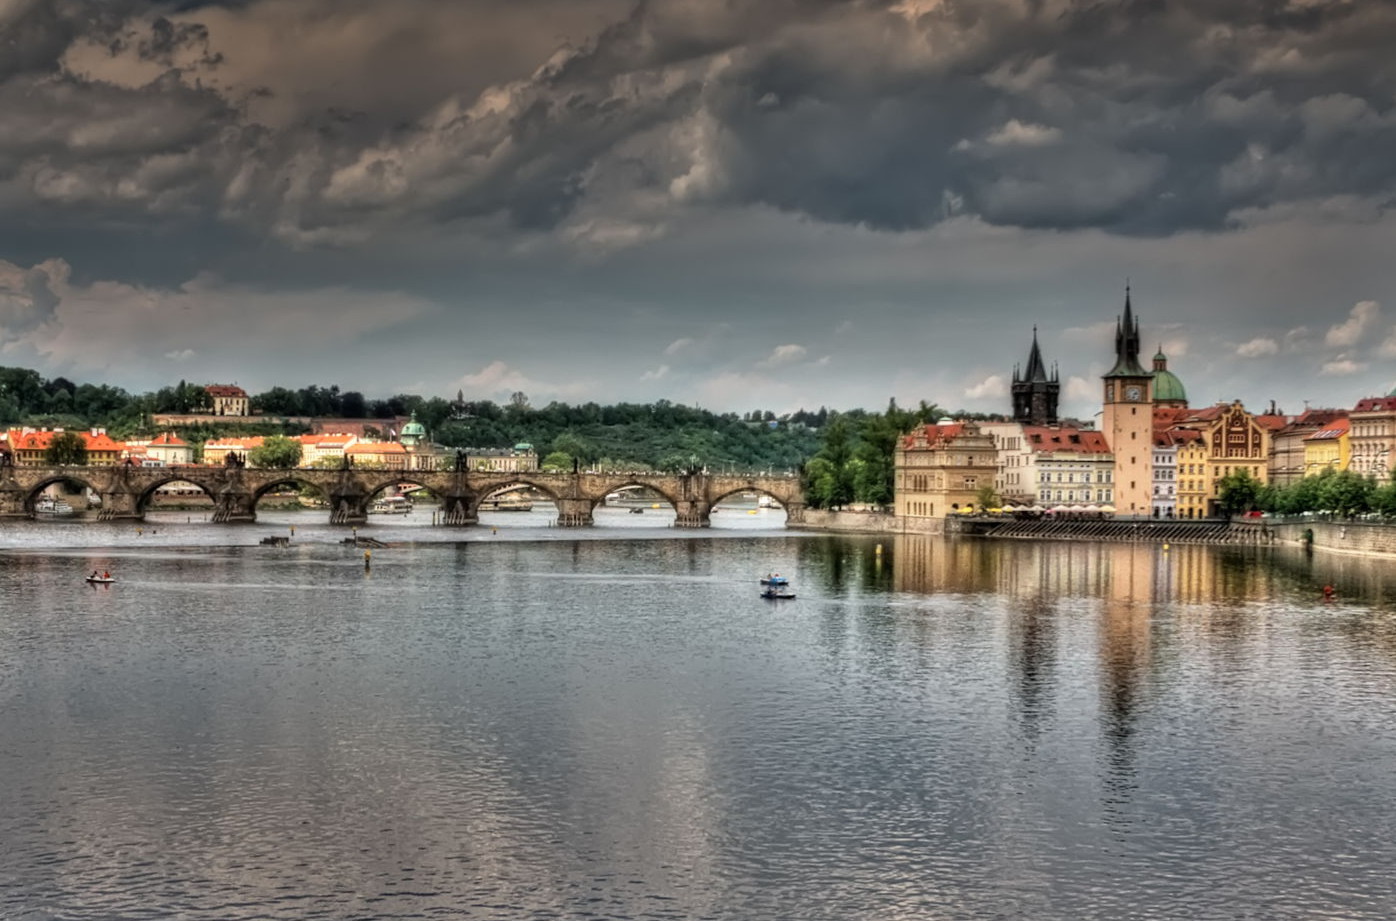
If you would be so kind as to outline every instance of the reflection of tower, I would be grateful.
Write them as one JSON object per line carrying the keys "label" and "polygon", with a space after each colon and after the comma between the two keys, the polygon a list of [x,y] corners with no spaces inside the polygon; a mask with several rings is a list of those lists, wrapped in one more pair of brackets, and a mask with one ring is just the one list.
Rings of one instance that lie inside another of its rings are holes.
{"label": "reflection of tower", "polygon": [[1040,426],[1057,424],[1060,384],[1055,368],[1049,377],[1042,359],[1037,339],[1037,330],[1034,326],[1032,343],[1026,367],[1020,377],[1019,370],[1015,367],[1011,389],[1012,393],[1014,420],[1020,423]]}
{"label": "reflection of tower", "polygon": [[1016,611],[1009,627],[1010,668],[1017,676],[1017,699],[1023,731],[1029,740],[1035,740],[1049,708],[1055,680],[1057,639],[1056,610],[1040,596],[1030,600]]}
{"label": "reflection of tower", "polygon": [[1104,376],[1103,428],[1114,457],[1113,506],[1118,517],[1145,517],[1151,513],[1152,472],[1152,374],[1139,365],[1140,338],[1137,319],[1133,315],[1128,286],[1123,315],[1117,323],[1115,364]]}
{"label": "reflection of tower", "polygon": [[1151,656],[1150,626],[1154,600],[1157,552],[1152,545],[1131,544],[1111,545],[1108,552],[1109,579],[1100,621],[1100,720],[1104,751],[1105,783],[1118,795],[1124,795],[1132,786],[1134,752],[1132,744],[1144,675]]}

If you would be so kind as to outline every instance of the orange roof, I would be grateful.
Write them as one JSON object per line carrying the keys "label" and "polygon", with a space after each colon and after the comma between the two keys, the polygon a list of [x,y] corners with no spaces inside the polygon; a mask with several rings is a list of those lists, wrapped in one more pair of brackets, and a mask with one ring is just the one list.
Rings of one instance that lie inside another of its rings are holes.
{"label": "orange roof", "polygon": [[1350,424],[1347,418],[1338,420],[1328,427],[1304,438],[1303,441],[1311,441],[1332,440],[1339,439],[1349,431]]}
{"label": "orange roof", "polygon": [[205,451],[212,450],[248,450],[261,446],[264,440],[264,436],[249,436],[237,438],[232,437],[209,441],[204,444]]}
{"label": "orange roof", "polygon": [[167,432],[161,434],[150,442],[150,446],[187,446],[187,443],[172,432]]}
{"label": "orange roof", "polygon": [[917,447],[919,441],[923,440],[929,446],[948,443],[952,441],[962,433],[965,427],[963,423],[942,423],[938,424],[927,424],[914,430],[903,438],[903,445],[907,448]]}
{"label": "orange roof", "polygon": [[[15,450],[46,450],[59,432],[45,430],[25,433],[10,432],[10,442]],[[115,441],[104,433],[94,434],[84,431],[79,431],[88,452],[121,452],[124,448],[124,444]]]}
{"label": "orange roof", "polygon": [[372,443],[361,443],[349,446],[345,450],[345,454],[375,454],[379,455],[394,454],[405,454],[406,450],[401,444],[394,442],[376,442]]}
{"label": "orange roof", "polygon": [[1024,438],[1029,446],[1034,452],[1066,452],[1082,454],[1107,454],[1112,453],[1103,432],[1095,430],[1087,430],[1069,426],[1041,426],[1023,425]]}

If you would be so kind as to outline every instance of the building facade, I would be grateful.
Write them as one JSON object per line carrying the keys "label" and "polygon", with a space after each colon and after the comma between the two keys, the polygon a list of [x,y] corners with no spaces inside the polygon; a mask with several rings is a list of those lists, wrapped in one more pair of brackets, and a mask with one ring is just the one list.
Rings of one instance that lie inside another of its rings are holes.
{"label": "building facade", "polygon": [[1350,469],[1360,474],[1383,480],[1390,475],[1392,469],[1391,447],[1396,441],[1396,397],[1390,394],[1384,397],[1366,398],[1359,401],[1349,413]]}
{"label": "building facade", "polygon": [[1139,365],[1140,340],[1138,322],[1133,314],[1130,294],[1127,288],[1123,317],[1117,320],[1115,363],[1104,376],[1102,428],[1113,454],[1114,508],[1116,517],[1139,518],[1152,516],[1152,467],[1153,425],[1152,396],[1153,374]]}
{"label": "building facade", "polygon": [[212,409],[212,414],[216,416],[248,416],[250,410],[248,394],[240,387],[233,385],[209,385],[204,388],[208,395]]}
{"label": "building facade", "polygon": [[1334,422],[1328,427],[1315,432],[1304,439],[1305,469],[1305,476],[1314,476],[1327,472],[1337,472],[1349,469],[1351,458],[1349,430],[1350,422],[1346,417]]}
{"label": "building facade", "polygon": [[1034,326],[1032,342],[1026,366],[1021,373],[1015,366],[1011,387],[1014,421],[1026,425],[1044,426],[1057,424],[1060,384],[1055,366],[1049,376],[1042,358],[1037,338],[1037,330]]}
{"label": "building facade", "polygon": [[943,420],[939,423],[923,425],[903,436],[895,452],[894,491],[894,509],[896,515],[908,518],[942,518],[977,506],[980,488],[994,485],[997,466],[997,454],[993,438],[983,432],[974,423]]}

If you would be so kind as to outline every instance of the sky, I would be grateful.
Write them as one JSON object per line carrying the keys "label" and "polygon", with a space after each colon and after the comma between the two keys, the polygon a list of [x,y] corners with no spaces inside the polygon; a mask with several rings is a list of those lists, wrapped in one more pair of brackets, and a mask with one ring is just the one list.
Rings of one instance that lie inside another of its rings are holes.
{"label": "sky", "polygon": [[1035,325],[1046,360],[1061,369],[1064,412],[1089,418],[1097,408],[1128,280],[1148,356],[1161,344],[1195,406],[1242,398],[1251,407],[1347,406],[1396,385],[1396,54],[1396,3],[1391,0],[550,0],[0,0],[0,363],[145,391],[183,379],[262,389],[334,384],[375,397],[401,393],[502,400],[522,390],[533,404],[670,400],[720,411],[881,408],[889,401],[1006,413],[1013,365],[1025,362]]}

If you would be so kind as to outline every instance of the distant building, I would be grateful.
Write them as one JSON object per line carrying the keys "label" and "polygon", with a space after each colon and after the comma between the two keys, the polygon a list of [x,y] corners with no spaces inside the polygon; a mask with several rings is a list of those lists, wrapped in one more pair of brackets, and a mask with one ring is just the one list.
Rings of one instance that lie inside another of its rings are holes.
{"label": "distant building", "polygon": [[[65,429],[39,430],[26,428],[9,431],[4,438],[17,466],[42,466],[47,464],[47,452],[55,437],[63,433]],[[113,466],[123,462],[126,445],[110,438],[103,429],[98,428],[79,432],[86,449],[86,462],[88,466]]]}
{"label": "distant building", "polygon": [[1024,437],[1033,459],[1031,468],[1036,488],[1034,497],[1038,506],[1060,510],[1097,510],[1112,503],[1114,496],[1114,459],[1103,433],[1071,426],[1024,426]]}
{"label": "distant building", "polygon": [[527,443],[520,443],[511,448],[498,449],[476,448],[464,448],[459,450],[465,454],[467,469],[472,471],[493,472],[531,472],[539,470],[539,461],[536,451],[532,445]]}
{"label": "distant building", "polygon": [[1351,456],[1350,469],[1365,476],[1372,476],[1382,480],[1386,479],[1392,471],[1392,446],[1396,441],[1396,390],[1384,397],[1366,398],[1359,400],[1349,415]]}
{"label": "distant building", "polygon": [[173,432],[164,432],[144,445],[144,454],[147,459],[162,466],[184,465],[193,463],[194,448]]}
{"label": "distant building", "polygon": [[209,440],[202,447],[202,464],[213,466],[227,464],[229,455],[233,455],[239,461],[251,467],[249,456],[252,450],[261,446],[265,439],[261,436],[248,436],[244,437],[226,437]]}
{"label": "distant building", "polygon": [[994,440],[974,423],[943,420],[939,423],[923,425],[903,436],[895,452],[894,508],[896,516],[908,518],[941,518],[977,506],[979,489],[994,485],[997,466],[997,458]]}
{"label": "distant building", "polygon": [[233,385],[207,385],[205,390],[209,397],[213,415],[218,416],[249,416],[249,398],[247,393],[240,387]]}
{"label": "distant building", "polygon": [[1304,413],[1292,419],[1273,435],[1271,453],[1269,461],[1269,482],[1280,487],[1293,485],[1307,475],[1307,455],[1306,440],[1311,436],[1329,427],[1339,420],[1347,418],[1347,410],[1331,409],[1306,409]]}
{"label": "distant building", "polygon": [[1049,377],[1041,355],[1037,339],[1037,330],[1034,326],[1032,342],[1026,367],[1020,372],[1015,366],[1011,388],[1014,421],[1024,424],[1038,426],[1055,425],[1058,421],[1058,407],[1060,391],[1060,384],[1055,367]]}
{"label": "distant building", "polygon": [[1349,418],[1341,418],[1325,428],[1304,438],[1305,476],[1315,476],[1325,472],[1336,472],[1348,469],[1351,459],[1351,451],[1349,431],[1350,423]]}
{"label": "distant building", "polygon": [[1113,455],[1114,509],[1118,517],[1152,517],[1153,453],[1154,430],[1152,398],[1153,374],[1139,365],[1140,339],[1138,321],[1133,315],[1130,293],[1127,287],[1123,315],[1117,322],[1114,366],[1103,376],[1104,390],[1102,426]]}

